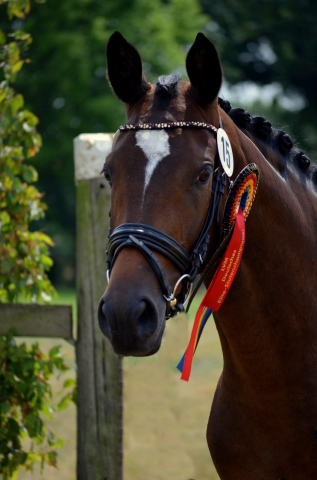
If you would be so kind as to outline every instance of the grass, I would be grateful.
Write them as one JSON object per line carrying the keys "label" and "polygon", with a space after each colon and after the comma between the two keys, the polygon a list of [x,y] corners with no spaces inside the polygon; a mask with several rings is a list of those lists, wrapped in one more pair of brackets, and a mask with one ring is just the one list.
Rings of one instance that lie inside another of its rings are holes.
{"label": "grass", "polygon": [[[222,369],[222,357],[218,336],[212,318],[207,323],[194,359],[191,378],[188,383],[179,380],[180,374],[175,368],[187,345],[195,313],[202,295],[193,302],[189,317],[182,315],[168,321],[161,349],[153,358],[137,362],[133,359],[124,359],[124,480],[218,480],[208,450],[205,438],[206,427],[216,384]],[[50,422],[50,426],[55,433],[66,440],[64,447],[59,451],[58,470],[47,466],[42,477],[38,471],[31,473],[20,472],[18,480],[70,480],[76,478],[76,410],[73,406],[57,414]],[[62,344],[63,352],[71,356],[73,370],[69,376],[75,376],[74,348],[65,341],[40,339],[41,347],[46,350],[57,344]],[[53,303],[64,303],[71,304],[76,308],[75,292],[70,290],[59,291],[59,298]],[[52,386],[55,393],[60,390],[60,381],[53,379]]]}
{"label": "grass", "polygon": [[58,291],[58,297],[54,299],[53,298],[53,303],[56,304],[68,304],[72,305],[73,309],[73,314],[74,320],[77,316],[77,304],[76,293],[74,289],[69,288],[65,288]]}

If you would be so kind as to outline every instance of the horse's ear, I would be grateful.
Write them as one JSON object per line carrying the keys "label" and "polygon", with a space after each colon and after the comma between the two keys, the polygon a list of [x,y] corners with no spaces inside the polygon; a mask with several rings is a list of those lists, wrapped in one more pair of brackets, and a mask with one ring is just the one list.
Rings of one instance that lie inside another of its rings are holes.
{"label": "horse's ear", "polygon": [[142,70],[142,63],[141,58],[135,47],[125,40],[125,39],[119,32],[115,32],[109,39],[107,47],[107,73],[110,84],[119,99],[126,103],[131,103],[140,99],[145,93],[149,87]]}
{"label": "horse's ear", "polygon": [[217,52],[214,46],[203,33],[198,33],[194,43],[188,53],[186,60],[186,67],[189,79],[196,98],[199,103],[210,103],[215,100],[219,92],[222,82],[222,71],[221,66]]}

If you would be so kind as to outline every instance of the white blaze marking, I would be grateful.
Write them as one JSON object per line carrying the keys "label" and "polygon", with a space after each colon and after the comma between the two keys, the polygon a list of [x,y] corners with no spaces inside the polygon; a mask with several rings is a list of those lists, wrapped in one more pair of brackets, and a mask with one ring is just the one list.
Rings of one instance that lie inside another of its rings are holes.
{"label": "white blaze marking", "polygon": [[155,169],[158,164],[162,159],[170,154],[169,137],[165,130],[140,130],[136,132],[136,143],[143,151],[148,161],[145,170],[145,181],[143,193],[143,197]]}

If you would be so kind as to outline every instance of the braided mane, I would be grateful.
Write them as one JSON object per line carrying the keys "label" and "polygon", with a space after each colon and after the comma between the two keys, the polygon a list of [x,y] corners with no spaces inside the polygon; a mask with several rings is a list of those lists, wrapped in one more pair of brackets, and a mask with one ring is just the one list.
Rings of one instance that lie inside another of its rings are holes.
{"label": "braided mane", "polygon": [[[270,122],[261,116],[253,116],[248,112],[241,108],[233,108],[229,101],[218,98],[219,105],[230,117],[239,128],[247,130],[256,138],[263,141],[270,146],[282,156],[285,160],[290,161],[310,178],[314,181],[317,188],[317,165],[313,164],[307,155],[295,145],[290,136],[282,130],[274,128]],[[171,75],[164,75],[158,78],[156,91],[156,95],[160,96],[163,101],[164,97],[166,100],[174,98],[178,93],[178,86],[181,79],[179,76],[173,74]],[[285,165],[281,165],[282,170]]]}
{"label": "braided mane", "polygon": [[310,160],[304,152],[295,146],[292,140],[288,134],[282,130],[274,128],[270,122],[261,116],[253,116],[248,112],[241,108],[232,108],[230,102],[222,99],[218,98],[219,105],[229,116],[240,129],[244,129],[250,132],[255,137],[263,141],[279,152],[284,158],[294,163],[299,169],[307,174],[313,181],[317,183],[317,165],[312,165]]}

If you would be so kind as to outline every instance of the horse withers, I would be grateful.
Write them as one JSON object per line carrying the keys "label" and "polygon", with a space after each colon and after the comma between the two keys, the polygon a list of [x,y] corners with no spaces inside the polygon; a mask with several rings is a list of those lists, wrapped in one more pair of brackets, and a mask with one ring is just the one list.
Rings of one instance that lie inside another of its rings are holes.
{"label": "horse withers", "polygon": [[[255,163],[262,174],[256,200],[246,225],[247,239],[240,267],[225,301],[214,317],[223,350],[224,366],[213,402],[207,430],[208,445],[220,478],[226,480],[312,480],[317,479],[317,337],[316,254],[314,220],[317,216],[316,170],[305,155],[294,146],[289,136],[261,117],[253,117],[242,109],[232,109],[229,103],[217,99],[223,76],[216,49],[203,34],[199,34],[187,55],[186,64],[189,82],[182,81],[174,75],[160,77],[156,85],[148,83],[143,73],[141,59],[135,48],[117,32],[110,37],[107,50],[109,81],[115,93],[126,105],[127,124],[119,130],[104,167],[104,173],[112,187],[111,232],[109,247],[109,283],[99,305],[99,325],[118,355],[150,356],[160,348],[166,320],[180,310],[188,293],[188,283],[198,273],[202,274],[223,238],[223,218],[230,185],[226,182],[216,215],[210,213],[216,176],[220,168],[216,134],[220,124],[230,139],[234,161],[233,181],[249,163]],[[211,283],[213,271],[205,275],[205,286]]]}

